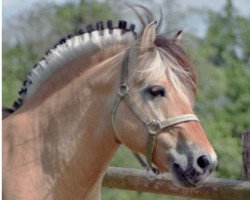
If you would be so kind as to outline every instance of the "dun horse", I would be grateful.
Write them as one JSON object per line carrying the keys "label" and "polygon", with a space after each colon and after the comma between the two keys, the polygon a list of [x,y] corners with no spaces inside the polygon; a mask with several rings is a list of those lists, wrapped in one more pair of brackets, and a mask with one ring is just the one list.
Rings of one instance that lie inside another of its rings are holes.
{"label": "dun horse", "polygon": [[96,28],[88,25],[86,34],[81,30],[78,34],[61,40],[54,48],[49,50],[42,60],[32,70],[19,93],[20,97],[14,104],[14,109],[4,110],[5,116],[3,123],[3,189],[4,199],[13,200],[31,200],[52,199],[56,200],[99,199],[102,180],[110,161],[120,144],[124,144],[133,151],[145,155],[147,159],[147,167],[155,171],[154,166],[161,172],[171,172],[175,183],[183,187],[194,187],[204,182],[216,165],[216,155],[198,119],[193,113],[192,107],[194,103],[196,88],[196,80],[194,70],[178,43],[181,30],[172,38],[157,36],[157,26],[153,15],[148,11],[144,9],[147,21],[140,15],[142,29],[137,35],[132,24],[128,29],[126,21],[120,21],[118,27],[113,27],[112,21],[108,21],[105,28],[102,22],[98,22]]}

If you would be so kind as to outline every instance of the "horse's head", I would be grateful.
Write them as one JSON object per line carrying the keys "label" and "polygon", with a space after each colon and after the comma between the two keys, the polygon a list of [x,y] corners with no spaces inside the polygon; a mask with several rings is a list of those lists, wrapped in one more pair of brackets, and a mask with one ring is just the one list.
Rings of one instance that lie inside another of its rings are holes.
{"label": "horse's head", "polygon": [[187,187],[193,187],[203,182],[215,167],[217,161],[215,153],[198,119],[193,113],[193,104],[195,96],[196,84],[195,75],[192,67],[182,50],[177,43],[177,39],[181,32],[178,32],[174,38],[170,39],[156,36],[156,23],[152,22],[145,27],[141,35],[137,44],[128,50],[123,60],[120,81],[120,88],[115,103],[113,111],[113,122],[118,140],[134,151],[142,153],[146,155],[149,166],[153,163],[158,167],[160,171],[168,171],[173,175],[174,179],[179,185]]}

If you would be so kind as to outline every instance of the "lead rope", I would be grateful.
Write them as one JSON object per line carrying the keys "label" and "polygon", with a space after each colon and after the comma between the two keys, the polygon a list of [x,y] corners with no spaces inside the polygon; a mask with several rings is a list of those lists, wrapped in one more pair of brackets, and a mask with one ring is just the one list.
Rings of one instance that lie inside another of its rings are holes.
{"label": "lead rope", "polygon": [[199,121],[195,114],[187,114],[175,117],[162,121],[154,120],[150,120],[146,114],[139,108],[133,99],[129,94],[129,88],[127,84],[128,74],[128,69],[136,65],[137,63],[137,59],[139,55],[139,49],[133,46],[126,54],[122,64],[121,77],[120,86],[117,97],[115,101],[114,106],[112,110],[112,124],[115,131],[117,133],[115,126],[115,118],[117,110],[121,100],[124,100],[128,106],[136,115],[143,123],[147,130],[148,136],[146,150],[146,163],[139,154],[134,152],[135,156],[141,165],[149,171],[150,169],[153,173],[158,174],[158,170],[152,166],[152,160],[155,141],[158,134],[164,129],[177,124],[190,121]]}

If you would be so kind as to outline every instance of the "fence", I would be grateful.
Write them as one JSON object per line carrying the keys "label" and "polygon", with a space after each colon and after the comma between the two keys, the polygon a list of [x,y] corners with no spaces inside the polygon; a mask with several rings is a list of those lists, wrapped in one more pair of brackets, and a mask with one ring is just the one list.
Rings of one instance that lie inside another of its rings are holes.
{"label": "fence", "polygon": [[145,170],[118,168],[110,167],[103,181],[103,186],[107,187],[130,190],[163,194],[186,197],[190,197],[203,199],[226,200],[250,200],[250,132],[244,132],[243,135],[243,177],[243,181],[234,180],[230,180],[215,178],[211,178],[204,184],[198,188],[192,189],[181,188],[174,185],[169,175],[170,174],[159,175],[154,177],[149,175]]}

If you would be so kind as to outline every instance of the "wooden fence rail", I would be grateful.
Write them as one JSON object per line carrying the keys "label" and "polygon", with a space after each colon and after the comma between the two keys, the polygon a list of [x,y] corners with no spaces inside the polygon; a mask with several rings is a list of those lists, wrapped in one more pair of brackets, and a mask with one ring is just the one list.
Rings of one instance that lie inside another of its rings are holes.
{"label": "wooden fence rail", "polygon": [[175,186],[171,179],[169,174],[159,175],[154,177],[150,177],[145,170],[118,168],[110,167],[103,181],[103,186],[107,187],[130,190],[145,192],[157,193],[177,196],[190,197],[202,199],[225,200],[250,200],[250,132],[247,131],[242,134],[243,143],[242,159],[243,157],[243,179],[247,181],[227,180],[228,179],[211,178],[207,180],[203,185],[197,188],[190,189],[182,188]]}
{"label": "wooden fence rail", "polygon": [[198,198],[203,199],[226,200],[250,200],[250,181],[242,181],[230,180],[215,178],[211,178],[204,184],[198,188],[192,189],[187,189],[178,187],[174,185],[169,175],[170,174],[159,175],[154,178],[150,177],[145,170],[132,169],[122,168],[118,168],[110,167],[105,177],[103,182],[103,186],[108,187],[122,189],[138,191],[155,193],[171,195],[178,196]]}

